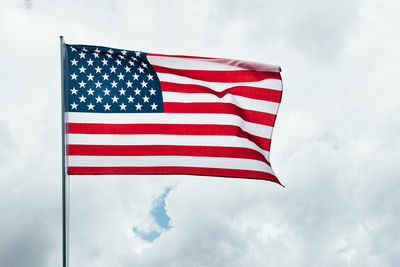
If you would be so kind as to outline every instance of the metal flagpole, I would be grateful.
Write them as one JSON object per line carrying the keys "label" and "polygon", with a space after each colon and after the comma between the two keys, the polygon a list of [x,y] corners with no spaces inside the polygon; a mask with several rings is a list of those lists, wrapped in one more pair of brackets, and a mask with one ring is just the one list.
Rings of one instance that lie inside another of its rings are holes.
{"label": "metal flagpole", "polygon": [[65,101],[64,97],[65,75],[64,71],[65,55],[65,48],[63,36],[60,36],[60,42],[61,64],[61,115],[62,131],[61,135],[62,143],[62,243],[63,267],[68,267],[69,265],[68,258],[69,254],[68,253],[69,237],[68,233],[69,211],[69,205],[68,207],[69,199],[68,182],[68,177],[66,173],[65,160]]}

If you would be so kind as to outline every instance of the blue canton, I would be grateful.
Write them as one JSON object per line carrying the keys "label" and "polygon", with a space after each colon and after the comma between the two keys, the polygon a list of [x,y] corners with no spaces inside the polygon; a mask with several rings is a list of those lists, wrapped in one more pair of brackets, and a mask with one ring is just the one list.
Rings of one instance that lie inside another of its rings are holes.
{"label": "blue canton", "polygon": [[117,113],[146,113],[163,112],[163,103],[160,82],[154,70],[148,61],[145,53],[136,51],[129,51],[103,47],[76,45],[66,45],[65,62],[65,110],[69,112]]}

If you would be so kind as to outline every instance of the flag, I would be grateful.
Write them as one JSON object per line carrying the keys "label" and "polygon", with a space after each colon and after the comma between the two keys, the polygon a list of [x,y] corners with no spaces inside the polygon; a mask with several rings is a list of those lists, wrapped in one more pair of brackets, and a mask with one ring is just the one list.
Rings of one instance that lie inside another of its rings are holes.
{"label": "flag", "polygon": [[65,44],[64,55],[64,84],[66,144],[66,161],[67,173],[72,175],[123,174],[182,174],[261,179],[279,182],[270,165],[270,151],[271,137],[282,94],[280,67],[276,66],[230,59],[173,55],[163,55],[95,46]]}

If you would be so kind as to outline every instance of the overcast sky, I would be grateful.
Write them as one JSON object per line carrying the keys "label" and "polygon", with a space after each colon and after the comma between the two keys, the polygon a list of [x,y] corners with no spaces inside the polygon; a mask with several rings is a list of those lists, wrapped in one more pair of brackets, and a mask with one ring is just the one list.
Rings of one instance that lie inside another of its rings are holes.
{"label": "overcast sky", "polygon": [[400,2],[387,0],[290,1],[286,0],[241,1],[235,0],[161,1],[2,0],[0,12],[0,71],[1,75],[0,124],[0,266],[61,266],[61,172],[59,35],[64,35],[67,43],[91,44],[148,52],[223,57],[257,61],[282,66],[284,94],[272,140],[271,156],[272,166],[285,188],[273,183],[254,180],[209,178],[189,176],[71,176],[71,213],[70,256],[71,266],[149,266],[256,266],[400,266],[400,169],[400,91],[398,86],[400,50]]}

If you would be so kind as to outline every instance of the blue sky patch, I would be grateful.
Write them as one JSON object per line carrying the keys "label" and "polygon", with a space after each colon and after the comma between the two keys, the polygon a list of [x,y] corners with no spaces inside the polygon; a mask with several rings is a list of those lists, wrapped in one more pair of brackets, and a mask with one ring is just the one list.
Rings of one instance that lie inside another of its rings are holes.
{"label": "blue sky patch", "polygon": [[156,199],[150,212],[150,213],[154,220],[156,224],[160,227],[161,231],[159,230],[153,230],[149,232],[144,232],[137,228],[139,227],[133,227],[133,231],[142,239],[147,241],[152,242],[162,234],[162,232],[167,231],[172,228],[170,224],[170,219],[167,214],[166,212],[165,205],[165,200],[172,188],[168,187],[167,187],[162,195]]}

